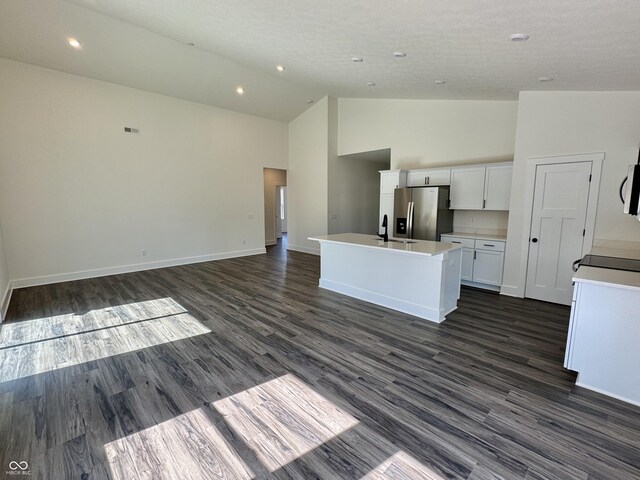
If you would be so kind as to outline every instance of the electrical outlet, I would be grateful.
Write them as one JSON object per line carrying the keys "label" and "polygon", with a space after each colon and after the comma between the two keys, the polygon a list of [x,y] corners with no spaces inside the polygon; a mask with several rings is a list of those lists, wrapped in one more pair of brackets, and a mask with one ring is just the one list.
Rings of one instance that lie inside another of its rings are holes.
{"label": "electrical outlet", "polygon": [[147,251],[146,249],[142,249],[141,251],[141,255],[144,257],[147,256]]}

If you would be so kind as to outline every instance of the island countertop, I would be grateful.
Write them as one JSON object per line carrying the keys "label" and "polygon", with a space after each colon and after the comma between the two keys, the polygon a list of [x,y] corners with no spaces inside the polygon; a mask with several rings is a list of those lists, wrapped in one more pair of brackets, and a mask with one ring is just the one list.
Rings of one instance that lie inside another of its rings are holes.
{"label": "island countertop", "polygon": [[407,254],[429,256],[434,256],[462,248],[461,245],[449,243],[421,240],[409,240],[413,243],[403,243],[407,240],[400,240],[384,242],[381,238],[377,238],[375,234],[371,235],[366,234],[346,233],[322,236],[310,237],[308,239],[314,241],[347,244],[375,249],[384,249],[388,251],[403,254]]}

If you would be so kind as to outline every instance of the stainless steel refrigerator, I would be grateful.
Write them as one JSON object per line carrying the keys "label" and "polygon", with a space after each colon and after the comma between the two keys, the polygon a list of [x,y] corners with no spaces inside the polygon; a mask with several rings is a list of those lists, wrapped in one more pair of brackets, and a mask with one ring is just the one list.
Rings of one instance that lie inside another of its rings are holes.
{"label": "stainless steel refrigerator", "polygon": [[396,189],[394,199],[393,237],[398,238],[409,238],[436,241],[440,241],[440,235],[453,232],[453,211],[449,209],[449,186],[439,186],[437,187],[412,187]]}

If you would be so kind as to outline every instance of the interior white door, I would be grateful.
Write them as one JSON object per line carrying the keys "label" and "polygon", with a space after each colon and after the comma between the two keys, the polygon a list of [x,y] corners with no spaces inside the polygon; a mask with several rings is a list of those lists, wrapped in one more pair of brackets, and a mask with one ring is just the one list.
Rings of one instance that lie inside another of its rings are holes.
{"label": "interior white door", "polygon": [[572,298],[572,262],[583,256],[584,233],[590,186],[592,162],[576,162],[536,166],[536,171],[525,296],[545,301],[570,305]]}

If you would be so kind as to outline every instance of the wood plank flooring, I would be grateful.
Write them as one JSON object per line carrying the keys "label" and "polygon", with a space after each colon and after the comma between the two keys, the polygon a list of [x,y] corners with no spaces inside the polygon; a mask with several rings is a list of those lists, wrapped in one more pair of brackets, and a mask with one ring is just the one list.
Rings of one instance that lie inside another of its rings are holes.
{"label": "wood plank flooring", "polygon": [[16,290],[0,333],[0,478],[28,478],[14,474],[27,462],[30,478],[39,479],[239,479],[262,478],[301,479],[629,479],[640,478],[640,408],[576,387],[574,375],[562,368],[569,308],[464,288],[458,309],[439,325],[319,289],[319,258],[276,246],[263,255]]}

